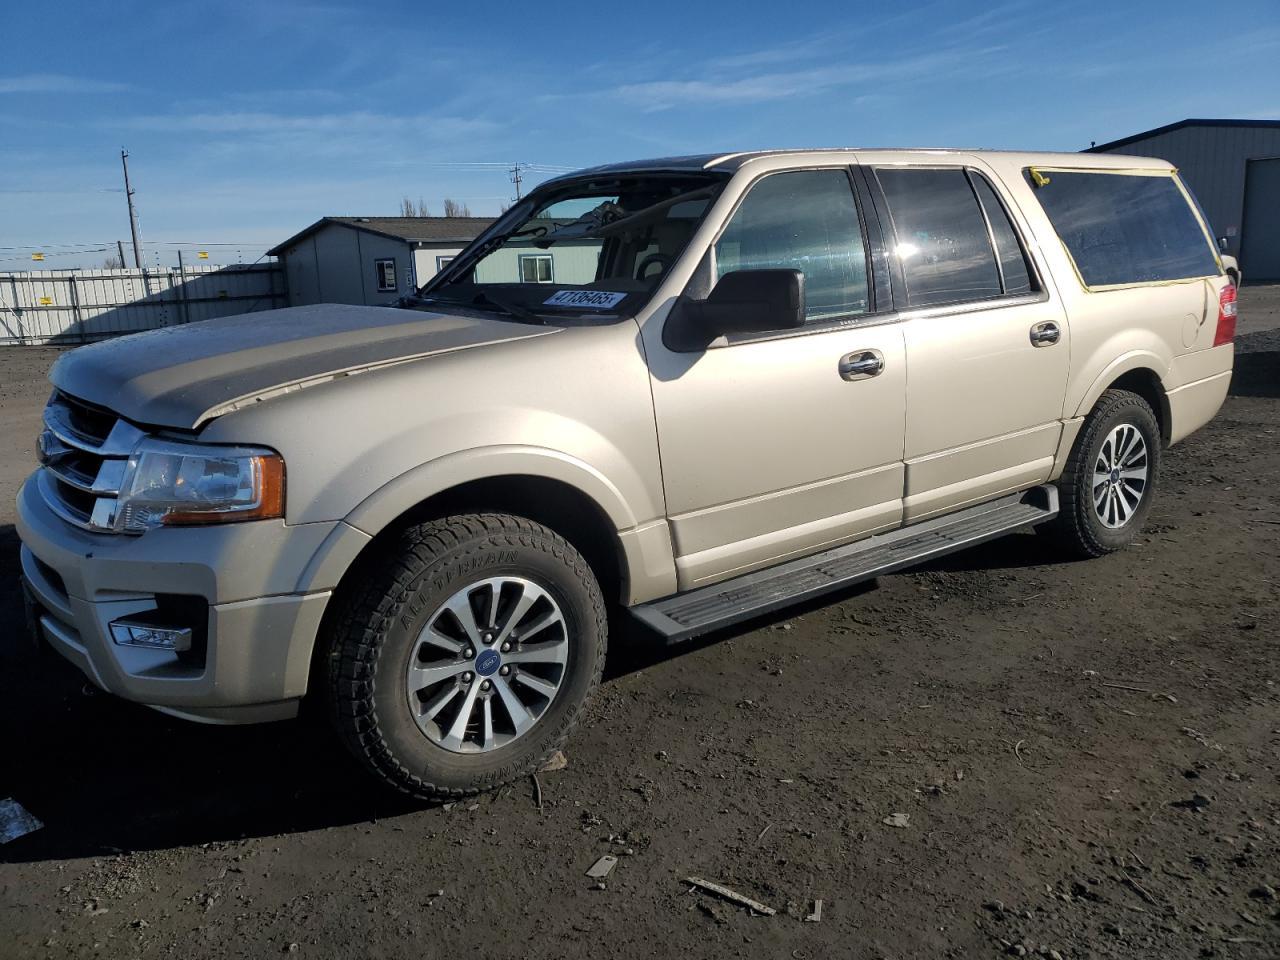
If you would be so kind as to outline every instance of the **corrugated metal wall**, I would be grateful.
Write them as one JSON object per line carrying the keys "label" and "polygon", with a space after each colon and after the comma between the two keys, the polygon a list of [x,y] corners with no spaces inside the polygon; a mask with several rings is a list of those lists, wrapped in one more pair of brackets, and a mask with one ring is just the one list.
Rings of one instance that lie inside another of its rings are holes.
{"label": "corrugated metal wall", "polygon": [[[1173,164],[1194,192],[1214,229],[1214,236],[1228,236],[1228,252],[1239,256],[1243,219],[1246,163],[1249,159],[1280,156],[1280,128],[1235,126],[1190,126],[1152,136],[1101,152],[1161,158]],[[1242,263],[1245,279],[1249,278],[1248,265]]]}
{"label": "corrugated metal wall", "polygon": [[81,343],[113,336],[216,317],[264,310],[283,305],[284,283],[280,267],[274,264],[223,266],[202,265],[164,270],[118,270],[36,271],[0,274],[0,345],[59,343]]}
{"label": "corrugated metal wall", "polygon": [[1242,246],[1242,270],[1245,277],[1260,281],[1280,281],[1280,158],[1258,159],[1249,160]]}

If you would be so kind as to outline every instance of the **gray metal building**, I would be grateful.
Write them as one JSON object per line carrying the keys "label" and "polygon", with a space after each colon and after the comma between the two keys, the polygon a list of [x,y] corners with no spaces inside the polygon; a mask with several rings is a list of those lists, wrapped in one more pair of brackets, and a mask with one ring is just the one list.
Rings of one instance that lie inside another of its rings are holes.
{"label": "gray metal building", "polygon": [[1280,281],[1280,120],[1188,119],[1092,147],[1088,151],[1156,157],[1172,162],[1194,192],[1212,226],[1216,237],[1226,237],[1227,251],[1238,258],[1245,281]]}
{"label": "gray metal building", "polygon": [[286,278],[290,306],[326,302],[376,305],[388,303],[422,285],[494,221],[490,218],[458,217],[324,217],[267,252],[281,260]]}
{"label": "gray metal building", "polygon": [[[324,217],[267,252],[281,260],[291,306],[325,302],[376,305],[391,303],[425,283],[494,221],[488,218],[402,217]],[[510,243],[487,256],[477,268],[476,280],[491,283],[585,284],[594,280],[602,241],[590,238],[556,243],[554,249],[541,247],[533,240]]]}

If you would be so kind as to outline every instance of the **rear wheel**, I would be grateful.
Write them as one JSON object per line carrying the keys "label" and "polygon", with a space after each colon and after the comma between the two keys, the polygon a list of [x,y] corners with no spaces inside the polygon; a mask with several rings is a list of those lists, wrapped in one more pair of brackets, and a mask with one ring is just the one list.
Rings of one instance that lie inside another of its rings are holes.
{"label": "rear wheel", "polygon": [[1125,390],[1107,390],[1086,419],[1058,485],[1060,493],[1060,514],[1043,529],[1075,556],[1097,557],[1117,550],[1132,542],[1141,530],[1151,506],[1159,474],[1162,440],[1153,410],[1141,396]]}
{"label": "rear wheel", "polygon": [[603,599],[594,576],[579,553],[552,530],[524,519],[495,513],[453,517],[407,528],[394,548],[351,598],[332,640],[328,664],[334,722],[348,747],[371,771],[401,791],[423,798],[454,797],[493,788],[533,771],[562,744],[602,674],[607,631]]}

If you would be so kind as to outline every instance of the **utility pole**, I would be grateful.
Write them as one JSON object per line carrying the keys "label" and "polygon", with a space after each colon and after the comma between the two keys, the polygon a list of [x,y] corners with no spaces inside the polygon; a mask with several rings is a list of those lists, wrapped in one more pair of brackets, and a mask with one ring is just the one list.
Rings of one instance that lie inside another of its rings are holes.
{"label": "utility pole", "polygon": [[514,185],[516,194],[515,198],[518,202],[521,198],[521,185],[522,181],[521,164],[517,161],[510,170],[510,180]]}
{"label": "utility pole", "polygon": [[136,269],[142,269],[136,212],[133,200],[134,192],[130,184],[127,162],[128,154],[123,148],[121,154],[126,196],[127,200],[135,265]]}
{"label": "utility pole", "polygon": [[126,262],[124,254],[123,245],[121,241],[117,240],[118,255],[121,269],[125,269]]}

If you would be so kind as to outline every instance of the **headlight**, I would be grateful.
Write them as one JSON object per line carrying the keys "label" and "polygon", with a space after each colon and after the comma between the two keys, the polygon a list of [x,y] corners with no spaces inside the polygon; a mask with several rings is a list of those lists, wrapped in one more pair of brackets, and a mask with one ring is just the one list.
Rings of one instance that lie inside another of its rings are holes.
{"label": "headlight", "polygon": [[118,501],[115,524],[118,530],[137,533],[161,525],[204,524],[281,517],[284,513],[284,462],[278,454],[261,448],[205,446],[147,438],[140,442],[130,455]]}

